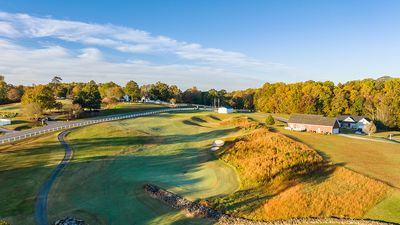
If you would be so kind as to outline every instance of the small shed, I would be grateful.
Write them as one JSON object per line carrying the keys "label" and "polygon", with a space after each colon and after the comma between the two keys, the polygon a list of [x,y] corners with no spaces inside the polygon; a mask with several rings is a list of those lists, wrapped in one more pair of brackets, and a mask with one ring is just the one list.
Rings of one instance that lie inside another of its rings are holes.
{"label": "small shed", "polygon": [[0,119],[0,126],[8,125],[11,124],[11,120],[7,119]]}
{"label": "small shed", "polygon": [[219,107],[218,109],[218,113],[225,114],[233,113],[233,108],[229,107]]}

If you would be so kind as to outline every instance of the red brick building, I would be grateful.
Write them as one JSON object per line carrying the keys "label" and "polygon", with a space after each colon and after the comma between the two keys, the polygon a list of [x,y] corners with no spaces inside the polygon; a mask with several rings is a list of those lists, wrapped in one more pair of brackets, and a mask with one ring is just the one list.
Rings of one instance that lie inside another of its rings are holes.
{"label": "red brick building", "polygon": [[296,131],[303,131],[319,133],[326,134],[335,134],[339,133],[339,128],[340,126],[338,121],[336,118],[326,117],[325,117],[321,115],[301,114],[292,114],[289,120],[288,121],[288,127],[285,129]]}

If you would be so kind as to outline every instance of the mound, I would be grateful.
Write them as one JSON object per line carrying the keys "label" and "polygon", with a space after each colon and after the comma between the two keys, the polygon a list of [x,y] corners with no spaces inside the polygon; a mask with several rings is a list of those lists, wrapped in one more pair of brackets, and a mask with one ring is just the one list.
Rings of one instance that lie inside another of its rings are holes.
{"label": "mound", "polygon": [[212,206],[229,214],[255,220],[271,220],[304,217],[341,217],[360,218],[373,206],[383,199],[389,188],[384,184],[341,167],[337,167],[327,162],[313,149],[299,142],[293,140],[281,134],[270,132],[263,128],[256,130],[225,147],[218,154],[221,159],[236,168],[242,183],[242,189],[231,195],[221,198],[209,199]]}
{"label": "mound", "polygon": [[243,116],[239,116],[241,117],[232,117],[224,120],[219,123],[222,126],[231,126],[240,127],[246,129],[255,129],[260,127],[260,124],[250,118]]}
{"label": "mound", "polygon": [[236,167],[242,180],[244,186],[249,187],[261,185],[278,178],[291,179],[311,172],[319,168],[323,162],[323,158],[314,150],[303,144],[297,142],[281,134],[273,133],[265,129],[257,129],[256,131],[242,138],[234,143],[235,144],[221,153],[222,160]]}

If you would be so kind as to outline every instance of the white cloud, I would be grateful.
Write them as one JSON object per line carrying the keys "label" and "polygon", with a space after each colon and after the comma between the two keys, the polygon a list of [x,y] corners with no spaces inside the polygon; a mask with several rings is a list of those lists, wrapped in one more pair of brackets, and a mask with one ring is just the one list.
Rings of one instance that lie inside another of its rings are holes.
{"label": "white cloud", "polygon": [[134,53],[145,53],[149,54],[160,53],[169,53],[184,59],[231,65],[246,65],[253,66],[261,63],[241,53],[221,50],[214,48],[205,48],[198,44],[182,42],[163,36],[155,36],[147,32],[135,29],[111,25],[95,24],[73,21],[36,17],[25,14],[13,14],[4,12],[0,12],[0,35],[7,37],[17,37],[40,38],[49,37],[66,41],[112,48],[118,51]]}
{"label": "white cloud", "polygon": [[[4,74],[8,82],[18,84],[47,83],[50,78],[56,74],[62,76],[65,81],[88,81],[92,79],[98,82],[105,82],[111,80],[123,84],[132,78],[142,84],[160,81],[178,85],[184,89],[194,85],[204,89],[214,88],[235,89],[261,86],[265,81],[288,80],[293,80],[294,71],[286,66],[281,64],[267,63],[258,61],[239,52],[227,51],[216,48],[208,48],[196,43],[189,43],[162,36],[156,36],[141,30],[107,24],[96,24],[73,21],[31,16],[26,14],[16,14],[0,12],[0,74]],[[170,64],[163,64],[146,61],[138,56],[149,55],[152,59],[165,57]],[[17,43],[21,39],[28,39],[34,42],[36,47],[25,47]],[[104,55],[100,49],[107,51],[112,49],[126,54]],[[67,48],[65,42],[75,43],[73,49]]]}
{"label": "white cloud", "polygon": [[7,82],[17,84],[48,83],[52,76],[57,75],[61,76],[65,82],[86,82],[93,79],[98,82],[106,82],[112,80],[123,85],[129,80],[133,79],[142,84],[160,81],[172,84],[176,84],[182,88],[185,89],[194,85],[202,89],[216,88],[235,89],[246,87],[256,87],[261,85],[262,81],[252,78],[242,76],[233,72],[218,68],[206,66],[197,66],[180,64],[162,65],[140,60],[133,60],[121,63],[115,63],[104,60],[100,51],[95,48],[88,48],[82,49],[77,53],[59,46],[49,46],[37,49],[24,47],[0,38],[0,74],[5,74]]}

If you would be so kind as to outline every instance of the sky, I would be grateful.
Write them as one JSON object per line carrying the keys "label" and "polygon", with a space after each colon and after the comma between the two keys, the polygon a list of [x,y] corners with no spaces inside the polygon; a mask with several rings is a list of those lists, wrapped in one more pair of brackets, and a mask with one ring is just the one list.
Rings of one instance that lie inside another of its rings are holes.
{"label": "sky", "polygon": [[390,0],[363,1],[341,0],[330,1],[310,0],[279,0],[274,1],[260,0],[177,0],[115,1],[41,0],[36,1],[22,0],[0,0],[0,74],[4,75],[8,83],[29,85],[35,83],[47,83],[57,74],[66,82],[86,82],[92,80],[99,82],[113,81],[122,85],[131,79],[143,84],[160,81],[170,84],[177,84],[182,90],[194,86],[204,90],[213,88],[230,90],[260,87],[266,82],[296,82],[309,80],[343,82],[356,79],[377,78],[385,75],[398,77],[400,73],[400,1]]}

